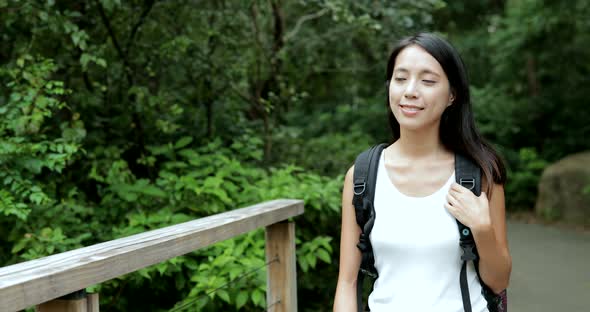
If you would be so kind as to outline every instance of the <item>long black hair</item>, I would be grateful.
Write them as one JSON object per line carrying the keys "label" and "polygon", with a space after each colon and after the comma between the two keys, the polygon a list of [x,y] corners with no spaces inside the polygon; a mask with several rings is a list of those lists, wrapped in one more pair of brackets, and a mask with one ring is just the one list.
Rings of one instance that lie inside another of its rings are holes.
{"label": "long black hair", "polygon": [[[392,77],[397,55],[405,48],[412,45],[416,45],[424,49],[438,61],[448,78],[454,99],[453,104],[447,107],[441,118],[440,129],[440,137],[443,145],[452,151],[470,158],[481,167],[484,180],[487,185],[485,192],[490,195],[493,183],[502,184],[506,183],[506,171],[504,163],[499,155],[490,144],[485,141],[476,129],[472,108],[467,73],[465,66],[459,54],[451,44],[443,39],[430,33],[420,33],[416,35],[404,38],[398,42],[390,55],[387,67],[387,84],[388,88]],[[400,138],[400,126],[392,112],[388,93],[387,98],[389,123],[394,141]]]}

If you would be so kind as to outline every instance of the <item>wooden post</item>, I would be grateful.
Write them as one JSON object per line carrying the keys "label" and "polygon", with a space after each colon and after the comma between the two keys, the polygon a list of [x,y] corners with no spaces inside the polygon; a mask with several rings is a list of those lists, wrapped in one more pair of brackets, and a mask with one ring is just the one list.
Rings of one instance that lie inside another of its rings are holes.
{"label": "wooden post", "polygon": [[97,293],[87,294],[84,289],[71,294],[40,304],[35,307],[35,312],[99,312],[99,298]]}
{"label": "wooden post", "polygon": [[85,297],[81,299],[74,299],[70,300],[64,299],[57,299],[38,305],[35,310],[37,312],[88,312],[87,307],[87,302]]}
{"label": "wooden post", "polygon": [[87,294],[87,311],[90,312],[99,312],[99,294],[97,293]]}
{"label": "wooden post", "polygon": [[280,222],[266,227],[266,259],[269,263],[267,278],[267,294],[266,299],[268,308],[267,311],[274,312],[297,312],[297,292],[296,269],[295,234],[295,224],[292,222]]}

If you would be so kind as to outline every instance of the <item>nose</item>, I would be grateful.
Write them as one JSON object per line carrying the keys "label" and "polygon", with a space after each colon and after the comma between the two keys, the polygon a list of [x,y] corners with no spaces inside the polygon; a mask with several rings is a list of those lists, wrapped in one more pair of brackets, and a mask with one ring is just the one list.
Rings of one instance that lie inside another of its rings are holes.
{"label": "nose", "polygon": [[418,97],[418,92],[416,87],[416,81],[415,80],[411,80],[407,85],[405,90],[404,91],[404,97],[408,99],[414,99]]}

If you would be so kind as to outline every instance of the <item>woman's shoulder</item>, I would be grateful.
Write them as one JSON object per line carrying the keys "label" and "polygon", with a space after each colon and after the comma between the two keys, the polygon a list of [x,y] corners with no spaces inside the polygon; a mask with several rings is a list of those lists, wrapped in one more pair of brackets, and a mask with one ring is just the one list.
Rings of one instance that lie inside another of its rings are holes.
{"label": "woman's shoulder", "polygon": [[351,166],[350,166],[346,173],[345,178],[345,183],[350,182],[351,184],[354,177],[354,164]]}

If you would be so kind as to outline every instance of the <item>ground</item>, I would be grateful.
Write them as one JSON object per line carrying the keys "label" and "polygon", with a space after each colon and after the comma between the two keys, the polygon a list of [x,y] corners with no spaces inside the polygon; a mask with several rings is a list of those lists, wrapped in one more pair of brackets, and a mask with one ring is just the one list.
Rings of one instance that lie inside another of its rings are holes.
{"label": "ground", "polygon": [[509,216],[508,226],[508,236],[510,249],[513,261],[513,267],[510,285],[508,289],[508,312],[550,312],[558,311],[579,312],[589,311],[587,301],[590,294],[590,228],[578,226],[574,227],[561,223],[544,223],[531,216]]}

